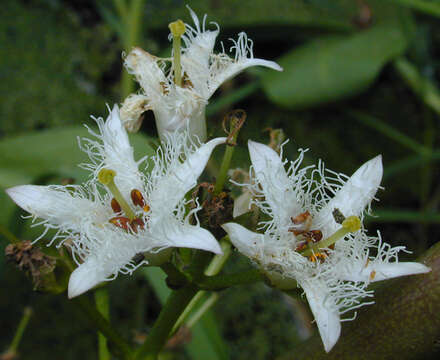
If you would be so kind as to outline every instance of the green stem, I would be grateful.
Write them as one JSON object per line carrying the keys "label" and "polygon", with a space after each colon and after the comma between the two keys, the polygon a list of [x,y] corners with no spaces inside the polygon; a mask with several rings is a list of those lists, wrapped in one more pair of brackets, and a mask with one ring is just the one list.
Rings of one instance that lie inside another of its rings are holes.
{"label": "green stem", "polygon": [[[139,35],[141,28],[141,19],[143,11],[144,4],[144,0],[132,0],[129,8],[121,6],[116,3],[119,13],[124,17],[122,18],[126,31],[126,36],[122,39],[123,43],[124,51],[129,52],[133,46],[135,46],[138,41]],[[134,83],[130,75],[123,67],[122,72],[121,87],[122,99],[125,99],[129,94],[133,92],[134,88]]]}
{"label": "green stem", "polygon": [[[224,238],[220,240],[220,244],[223,254],[221,255],[215,255],[208,267],[206,268],[205,272],[200,275],[200,278],[204,278],[204,276],[212,276],[218,274],[231,254],[231,245],[229,241],[227,235]],[[175,332],[188,317],[195,307],[199,305],[199,303],[205,294],[204,290],[198,291],[191,301],[180,316],[173,328],[172,332]]]}
{"label": "green stem", "polygon": [[357,111],[351,110],[346,111],[347,114],[368,127],[372,128],[408,148],[423,156],[427,155],[430,151],[429,149],[415,141],[413,139],[394,128],[390,126],[381,120],[372,116]]}
{"label": "green stem", "polygon": [[131,348],[128,344],[116,330],[112,328],[110,324],[96,309],[85,296],[80,296],[71,301],[74,303],[83,311],[87,318],[94,327],[94,328],[99,330],[107,339],[111,343],[110,350],[114,349],[115,355],[119,356],[123,359],[127,360],[132,359],[132,352]]}
{"label": "green stem", "polygon": [[126,4],[125,0],[113,0],[114,3],[120,17],[122,19],[126,18],[128,14],[127,4]]}
{"label": "green stem", "polygon": [[[97,289],[94,294],[95,298],[96,307],[97,309],[105,319],[109,321],[109,298],[107,288],[103,287]],[[110,360],[111,358],[107,345],[107,340],[105,336],[100,332],[98,332],[98,346],[99,360]]]}
{"label": "green stem", "polygon": [[[223,158],[221,165],[220,170],[214,189],[214,194],[219,194],[223,189],[227,176],[228,171],[230,167],[230,163],[233,155],[234,150],[234,146],[228,145],[227,145]],[[235,135],[234,138],[234,142],[236,138],[236,136]]]}
{"label": "green stem", "polygon": [[17,329],[13,339],[9,348],[7,352],[11,354],[16,354],[17,350],[18,347],[25,330],[28,324],[30,318],[32,314],[32,310],[29,306],[24,309],[23,315]]}
{"label": "green stem", "polygon": [[210,295],[197,310],[191,314],[185,322],[187,327],[190,328],[195,325],[200,318],[213,306],[218,299],[219,297],[218,293],[211,293]]}
{"label": "green stem", "polygon": [[220,240],[220,246],[223,253],[223,254],[219,255],[219,254],[214,256],[214,257],[208,266],[205,272],[206,277],[207,276],[212,276],[218,274],[230,256],[232,251],[232,247],[228,236],[226,236]]}
{"label": "green stem", "polygon": [[4,235],[3,236],[9,243],[16,244],[20,242],[20,240],[11,232],[8,229],[2,225],[0,225],[0,235]]}
{"label": "green stem", "polygon": [[157,355],[166,343],[173,327],[180,315],[196,293],[197,292],[197,288],[193,286],[187,286],[171,293],[151,331],[148,335],[147,339],[137,351],[135,359],[157,359]]}
{"label": "green stem", "polygon": [[423,12],[430,15],[440,17],[440,5],[435,3],[431,0],[432,1],[420,0],[387,0],[398,4],[404,6]]}

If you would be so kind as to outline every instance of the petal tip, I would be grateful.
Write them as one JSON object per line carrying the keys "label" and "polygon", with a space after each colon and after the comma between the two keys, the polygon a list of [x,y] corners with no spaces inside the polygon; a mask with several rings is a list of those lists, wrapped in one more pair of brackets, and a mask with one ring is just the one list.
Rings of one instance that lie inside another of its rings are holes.
{"label": "petal tip", "polygon": [[5,190],[6,194],[20,207],[28,212],[32,213],[32,208],[34,204],[38,203],[44,199],[41,193],[41,187],[34,185],[20,185],[18,186],[12,187]]}
{"label": "petal tip", "polygon": [[97,274],[85,263],[74,270],[71,275],[69,280],[68,287],[68,298],[71,299],[82,294],[86,292],[101,282],[102,280],[98,279]]}

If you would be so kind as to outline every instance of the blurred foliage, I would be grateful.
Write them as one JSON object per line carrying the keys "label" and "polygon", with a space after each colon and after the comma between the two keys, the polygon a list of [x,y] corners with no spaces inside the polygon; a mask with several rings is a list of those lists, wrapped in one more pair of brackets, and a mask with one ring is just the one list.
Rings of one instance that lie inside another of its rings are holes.
{"label": "blurred foliage", "polygon": [[[380,203],[372,207],[384,215],[379,225],[372,217],[367,224],[373,234],[379,227],[385,240],[393,245],[405,245],[419,255],[439,239],[440,186],[438,97],[440,60],[440,26],[428,0],[287,0],[240,2],[233,0],[147,0],[142,15],[142,35],[135,43],[155,54],[169,55],[168,23],[178,18],[191,22],[186,3],[200,16],[207,12],[207,27],[216,28],[210,22],[217,22],[222,28],[218,39],[230,46],[228,39],[244,29],[255,42],[254,53],[256,57],[279,61],[285,70],[282,74],[255,68],[223,85],[207,109],[209,131],[212,136],[222,135],[221,121],[225,113],[233,108],[244,108],[249,118],[239,137],[239,144],[234,153],[233,166],[248,167],[249,161],[245,142],[249,138],[268,143],[268,128],[282,128],[290,141],[284,148],[285,157],[293,159],[298,148],[310,148],[303,163],[312,165],[321,157],[330,169],[350,174],[363,162],[379,153],[383,153],[385,169],[384,190],[379,192]],[[42,230],[30,227],[19,218],[21,214],[4,193],[5,187],[27,183],[59,183],[71,178],[79,184],[86,178],[76,165],[86,158],[78,149],[76,137],[85,135],[87,130],[78,126],[83,123],[94,126],[88,115],[106,115],[106,103],[112,104],[120,100],[121,52],[126,43],[121,37],[122,22],[111,1],[8,0],[3,2],[0,25],[0,88],[2,101],[0,107],[0,225],[20,238],[31,239]],[[296,316],[295,307],[281,295],[261,285],[223,291],[220,300],[193,330],[193,342],[184,353],[180,348],[166,352],[165,359],[196,358],[197,351],[206,354],[225,340],[231,359],[272,359],[299,344],[300,319]],[[19,348],[23,358],[96,359],[96,334],[88,330],[79,312],[63,295],[56,297],[35,293],[26,278],[0,256],[0,285],[5,295],[0,297],[1,325],[0,351],[8,346],[24,306],[31,304],[35,312]],[[146,334],[160,310],[161,294],[156,282],[138,271],[132,278],[122,277],[110,283],[111,320],[126,337],[132,339]],[[152,149],[147,142],[154,133],[154,121],[149,113],[140,133],[132,138],[139,158]],[[213,323],[216,319],[223,336],[216,344],[206,344],[206,333],[219,330]],[[227,272],[251,265],[235,254],[226,268]],[[211,180],[220,161],[217,155],[208,168]],[[0,251],[7,242],[0,241]]]}
{"label": "blurred foliage", "polygon": [[1,74],[0,91],[2,99],[0,110],[0,135],[19,133],[38,128],[71,124],[80,124],[87,120],[89,115],[104,110],[106,101],[110,100],[107,95],[109,91],[103,91],[103,75],[119,55],[112,41],[113,34],[107,26],[98,23],[87,26],[81,23],[79,16],[61,3],[56,1],[34,1],[32,5],[19,1],[8,0],[2,3],[2,20],[0,24],[0,58]]}

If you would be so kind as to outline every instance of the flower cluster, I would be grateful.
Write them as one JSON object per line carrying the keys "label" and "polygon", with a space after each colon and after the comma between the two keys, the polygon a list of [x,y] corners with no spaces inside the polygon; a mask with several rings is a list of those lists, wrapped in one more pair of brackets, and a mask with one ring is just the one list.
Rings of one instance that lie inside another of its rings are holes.
{"label": "flower cluster", "polygon": [[263,213],[269,216],[271,220],[260,222],[259,227],[264,233],[253,232],[236,223],[226,223],[223,227],[238,250],[250,258],[262,268],[274,286],[286,289],[300,286],[304,291],[316,321],[326,351],[330,351],[340,336],[340,315],[369,303],[361,300],[373,296],[372,290],[367,290],[368,283],[395,277],[428,272],[429,268],[421,264],[412,262],[398,262],[397,255],[404,247],[392,247],[382,241],[380,235],[370,236],[362,226],[363,209],[368,208],[379,187],[382,176],[381,156],[377,156],[360,167],[350,178],[324,168],[322,162],[316,167],[300,168],[305,151],[301,150],[298,159],[290,164],[288,171],[284,169],[285,163],[277,153],[268,146],[249,141],[249,149],[252,165],[252,183],[247,185],[254,197],[253,201]]}
{"label": "flower cluster", "polygon": [[[184,45],[179,51],[180,64],[176,64],[176,53],[174,54],[173,67],[168,66],[170,59],[158,58],[139,48],[135,48],[125,57],[125,65],[128,71],[135,76],[141,87],[141,93],[130,95],[124,102],[121,108],[121,119],[129,131],[137,131],[141,123],[141,114],[147,110],[152,110],[155,116],[157,128],[161,139],[178,129],[182,130],[188,126],[190,133],[201,141],[206,141],[206,132],[205,109],[209,99],[223,82],[233,77],[248,67],[257,66],[262,66],[281,71],[281,67],[274,62],[253,57],[253,44],[244,32],[240,33],[230,50],[234,54],[234,58],[229,57],[224,50],[219,54],[214,54],[214,47],[216,38],[219,33],[219,27],[215,30],[206,30],[206,14],[201,24],[194,11],[189,10],[195,26],[185,24],[183,36],[181,35]],[[181,66],[182,85],[175,84],[175,66]]]}
{"label": "flower cluster", "polygon": [[[135,161],[126,131],[120,120],[119,109],[115,106],[105,122],[100,118],[96,119],[100,133],[89,132],[96,138],[81,140],[82,149],[89,155],[91,162],[84,167],[91,172],[91,178],[85,185],[52,185],[46,186],[26,185],[13,187],[7,190],[8,195],[21,207],[30,213],[35,219],[39,217],[46,230],[55,229],[56,233],[51,242],[68,245],[78,266],[70,276],[68,292],[70,298],[81,294],[103,281],[113,279],[119,273],[132,273],[139,265],[149,262],[144,257],[170,247],[186,247],[221,253],[221,249],[212,234],[198,225],[190,225],[189,220],[198,208],[185,215],[185,195],[196,183],[215,147],[224,142],[226,138],[218,138],[198,147],[189,144],[186,133],[174,134],[154,156]],[[153,165],[146,176],[139,168],[145,162]]]}

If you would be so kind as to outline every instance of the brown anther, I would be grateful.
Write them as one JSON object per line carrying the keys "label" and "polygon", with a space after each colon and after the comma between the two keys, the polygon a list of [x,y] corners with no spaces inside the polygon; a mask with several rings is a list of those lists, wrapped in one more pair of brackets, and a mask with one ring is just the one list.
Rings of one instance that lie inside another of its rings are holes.
{"label": "brown anther", "polygon": [[317,242],[321,240],[323,236],[322,232],[319,230],[311,230],[304,233],[303,234],[307,239],[313,242]]}
{"label": "brown anther", "polygon": [[295,218],[291,217],[291,220],[293,224],[297,225],[305,223],[310,217],[311,216],[309,211],[306,211],[296,216]]}
{"label": "brown anther", "polygon": [[130,219],[126,217],[122,216],[117,216],[119,217],[114,217],[109,220],[109,222],[118,227],[124,230],[128,231],[130,224]]}
{"label": "brown anther", "polygon": [[305,231],[307,230],[300,230],[292,228],[293,229],[289,229],[288,231],[293,233],[296,236],[301,235],[307,232]]}
{"label": "brown anther", "polygon": [[146,206],[146,203],[141,192],[139,190],[135,189],[134,188],[131,192],[131,199],[134,205],[139,206],[143,208]]}
{"label": "brown anther", "polygon": [[376,275],[376,271],[374,270],[372,271],[371,272],[369,278],[370,281],[374,280],[374,279]]}
{"label": "brown anther", "polygon": [[296,246],[295,251],[298,252],[303,251],[307,246],[307,242],[305,241],[303,242],[301,242]]}
{"label": "brown anther", "polygon": [[142,219],[138,218],[135,218],[130,224],[131,230],[135,233],[137,233],[139,228],[140,229],[143,230],[145,225],[145,224]]}
{"label": "brown anther", "polygon": [[111,203],[112,210],[116,213],[120,213],[122,210],[120,205],[116,199],[114,198],[112,198]]}
{"label": "brown anther", "polygon": [[134,233],[138,233],[138,229],[144,230],[145,224],[142,219],[136,218],[134,220],[130,221],[130,219],[126,217],[122,216],[118,216],[110,219],[109,222],[118,227],[126,231],[132,230]]}
{"label": "brown anther", "polygon": [[149,212],[151,208],[150,207],[147,203],[143,208],[144,212]]}

